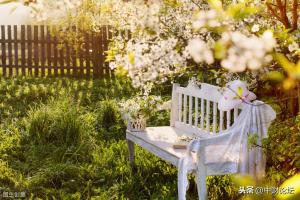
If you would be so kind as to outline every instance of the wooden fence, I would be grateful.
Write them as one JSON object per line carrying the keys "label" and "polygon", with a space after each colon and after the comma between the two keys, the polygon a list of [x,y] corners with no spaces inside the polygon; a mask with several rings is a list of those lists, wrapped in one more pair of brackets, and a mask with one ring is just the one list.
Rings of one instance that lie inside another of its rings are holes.
{"label": "wooden fence", "polygon": [[[84,40],[80,48],[76,49],[67,42],[63,42],[51,34],[51,27],[47,26],[39,25],[32,26],[28,25],[15,26],[7,25],[0,25],[0,68],[3,76],[25,75],[40,76],[59,76],[61,75],[82,77],[87,76],[99,77],[112,75],[107,62],[105,62],[105,52],[108,48],[109,41],[112,37],[112,32],[110,26],[102,26],[100,33],[87,34],[89,33],[84,34]],[[68,30],[72,32],[77,30]]]}

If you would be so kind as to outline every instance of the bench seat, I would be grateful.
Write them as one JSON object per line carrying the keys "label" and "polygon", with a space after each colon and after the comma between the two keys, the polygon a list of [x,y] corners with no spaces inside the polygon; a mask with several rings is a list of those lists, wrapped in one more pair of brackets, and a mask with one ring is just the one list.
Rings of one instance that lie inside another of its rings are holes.
{"label": "bench seat", "polygon": [[[127,130],[126,139],[133,142],[146,149],[157,156],[174,165],[174,166],[178,166],[178,160],[185,155],[186,149],[174,149],[173,147],[174,143],[176,143],[178,136],[186,135],[187,133],[177,128],[169,126],[161,126],[159,127],[146,127],[145,131],[139,132],[132,132]],[[203,134],[202,137],[209,136],[209,134]],[[188,135],[192,136],[192,134],[188,134]]]}

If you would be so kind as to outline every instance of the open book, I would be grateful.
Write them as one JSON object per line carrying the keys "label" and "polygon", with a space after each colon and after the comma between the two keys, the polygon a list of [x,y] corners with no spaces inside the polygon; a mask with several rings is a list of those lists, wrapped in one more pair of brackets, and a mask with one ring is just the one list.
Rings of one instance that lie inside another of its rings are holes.
{"label": "open book", "polygon": [[176,149],[186,149],[187,147],[187,146],[191,140],[196,139],[196,137],[187,136],[185,135],[181,135],[183,136],[178,136],[176,140],[173,145],[173,148]]}

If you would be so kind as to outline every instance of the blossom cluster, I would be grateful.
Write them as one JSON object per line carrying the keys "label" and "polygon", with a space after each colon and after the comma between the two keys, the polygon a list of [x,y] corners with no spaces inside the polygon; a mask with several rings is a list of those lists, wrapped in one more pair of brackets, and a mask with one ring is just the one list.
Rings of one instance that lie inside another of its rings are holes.
{"label": "blossom cluster", "polygon": [[207,11],[203,10],[197,13],[195,19],[193,21],[193,28],[198,29],[208,26],[209,27],[217,27],[221,25],[221,24],[218,18],[219,18],[218,12],[216,10],[212,9],[211,9]]}
{"label": "blossom cluster", "polygon": [[182,55],[176,48],[178,40],[174,38],[168,38],[170,39],[162,40],[158,39],[154,42],[150,42],[146,40],[141,41],[137,42],[133,40],[130,40],[127,45],[127,52],[124,56],[118,55],[115,57],[115,61],[110,63],[110,67],[114,69],[118,66],[122,66],[128,70],[128,75],[132,80],[133,86],[138,87],[144,86],[147,82],[164,81],[166,76],[168,76],[172,73],[178,73],[181,67],[186,64],[186,59]]}
{"label": "blossom cluster", "polygon": [[185,53],[187,57],[190,57],[194,59],[196,63],[206,62],[207,64],[211,64],[214,62],[214,58],[213,53],[211,49],[202,39],[198,38],[195,38],[190,40],[186,48],[186,49]]}
{"label": "blossom cluster", "polygon": [[[231,15],[222,7],[217,8],[208,4],[205,0],[182,0],[170,1],[150,0],[146,1],[142,0],[123,1],[115,0],[95,0],[90,2],[84,15],[91,20],[92,26],[96,29],[101,26],[102,22],[112,25],[117,29],[121,31],[127,30],[131,32],[131,39],[125,37],[120,35],[114,37],[110,46],[113,53],[109,55],[110,67],[114,69],[121,66],[128,70],[128,76],[132,79],[133,87],[144,87],[149,82],[163,82],[178,73],[182,72],[190,66],[201,66],[201,62],[210,65],[215,65],[216,61],[224,68],[231,72],[241,72],[247,69],[256,70],[266,66],[272,59],[271,53],[276,43],[272,35],[269,31],[263,32],[270,29],[270,21],[266,20],[260,15],[247,15],[238,20],[234,19],[232,12],[236,12],[238,15],[243,16],[244,9],[239,10],[240,6],[235,7],[232,3]],[[73,8],[79,5],[78,0],[63,0],[56,2],[56,6]],[[298,51],[297,43],[289,43],[289,51],[294,54]],[[47,5],[50,9],[50,1],[44,1],[43,5]],[[215,45],[219,45],[218,50]],[[85,6],[81,6],[83,10]]]}
{"label": "blossom cluster", "polygon": [[226,32],[222,34],[221,43],[225,46],[229,46],[228,48],[226,57],[221,61],[221,65],[226,69],[233,72],[241,72],[246,70],[246,68],[251,70],[255,70],[259,69],[272,60],[272,56],[270,53],[276,45],[276,42],[273,36],[272,32],[268,31],[264,32],[262,36],[258,37],[253,35],[249,37],[241,33],[236,31],[231,33]]}
{"label": "blossom cluster", "polygon": [[[182,51],[185,47],[186,41],[194,36],[191,19],[194,13],[199,7],[187,0],[175,1],[180,3],[172,7],[165,4],[160,1],[154,4],[141,2],[140,0],[136,0],[114,6],[117,20],[116,21],[117,26],[124,30],[124,27],[131,31],[133,38],[124,45],[121,45],[122,42],[115,42],[114,47],[119,46],[125,46],[125,50],[117,54],[114,61],[110,63],[111,68],[115,68],[121,66],[128,70],[128,74],[132,81],[134,87],[143,87],[148,82],[164,82],[169,77],[181,71],[186,66],[188,53]],[[122,41],[118,39],[117,41]]]}
{"label": "blossom cluster", "polygon": [[153,113],[160,108],[163,103],[161,96],[147,95],[138,95],[130,99],[121,101],[119,104],[120,110],[122,114],[122,118],[127,121],[131,119],[146,118],[150,117],[152,113]]}

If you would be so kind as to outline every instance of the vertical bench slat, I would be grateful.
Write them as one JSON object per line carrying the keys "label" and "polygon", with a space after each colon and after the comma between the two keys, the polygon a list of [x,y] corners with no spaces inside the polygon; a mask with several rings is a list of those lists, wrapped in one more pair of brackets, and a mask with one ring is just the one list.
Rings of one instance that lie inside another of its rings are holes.
{"label": "vertical bench slat", "polygon": [[215,102],[213,102],[213,133],[216,133],[217,119],[217,103]]}
{"label": "vertical bench slat", "polygon": [[226,125],[227,130],[230,126],[231,116],[231,110],[225,112],[227,113],[226,120],[227,122]]}
{"label": "vertical bench slat", "polygon": [[204,100],[205,99],[201,98],[201,120],[200,127],[203,131],[204,127]]}
{"label": "vertical bench slat", "polygon": [[171,111],[170,122],[170,126],[175,126],[175,121],[178,121],[179,120],[178,113],[180,108],[179,107],[179,103],[178,101],[179,95],[176,90],[180,86],[177,84],[173,84],[171,104]]}
{"label": "vertical bench slat", "polygon": [[195,97],[195,119],[194,123],[195,127],[198,127],[198,99],[199,98]]}
{"label": "vertical bench slat", "polygon": [[178,93],[179,97],[179,103],[178,101],[179,109],[178,116],[179,122],[182,122],[182,94],[180,93]]}
{"label": "vertical bench slat", "polygon": [[220,110],[220,120],[219,127],[220,125],[219,130],[220,131],[224,130],[223,129],[224,113],[225,112]]}
{"label": "vertical bench slat", "polygon": [[234,108],[234,123],[235,121],[238,116],[238,108]]}
{"label": "vertical bench slat", "polygon": [[[240,109],[233,109],[229,111],[220,111],[218,108],[218,99],[220,95],[217,90],[215,90],[214,86],[209,86],[205,85],[206,88],[200,88],[198,94],[198,87],[189,84],[186,88],[178,86],[179,87],[175,90],[177,99],[173,101],[173,92],[172,95],[172,105],[177,105],[176,107],[172,106],[171,114],[171,127],[173,123],[174,126],[180,128],[189,132],[189,129],[192,133],[196,132],[201,134],[202,132],[214,134],[227,129],[233,124],[234,120],[238,117]],[[176,112],[172,110],[177,109]],[[182,123],[175,123],[180,122]]]}
{"label": "vertical bench slat", "polygon": [[193,100],[193,96],[189,96],[189,125],[193,126],[191,125],[193,125],[192,122],[192,114],[193,102],[192,104]]}
{"label": "vertical bench slat", "polygon": [[210,101],[206,100],[206,131],[209,132],[210,130]]}
{"label": "vertical bench slat", "polygon": [[187,105],[187,96],[188,95],[184,94],[184,103],[183,108],[184,106],[183,111],[183,116],[184,114],[183,119],[183,123],[185,123],[186,125],[187,121],[187,107],[186,109]]}

